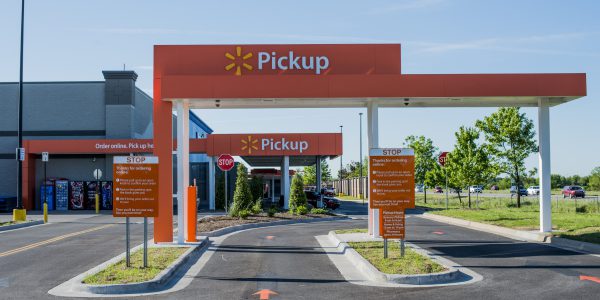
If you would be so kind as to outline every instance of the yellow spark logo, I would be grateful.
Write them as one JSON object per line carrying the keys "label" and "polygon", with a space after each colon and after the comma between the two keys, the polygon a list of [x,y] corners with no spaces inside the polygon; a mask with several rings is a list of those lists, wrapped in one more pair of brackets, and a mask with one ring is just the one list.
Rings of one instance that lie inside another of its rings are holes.
{"label": "yellow spark logo", "polygon": [[225,57],[232,61],[231,63],[225,66],[225,71],[229,71],[235,68],[235,76],[242,76],[242,68],[243,68],[249,71],[253,71],[253,66],[245,62],[247,60],[253,57],[252,51],[242,56],[242,48],[238,46],[236,48],[236,54],[235,56],[229,52],[225,53]]}
{"label": "yellow spark logo", "polygon": [[242,144],[243,144],[241,149],[244,150],[248,150],[248,154],[252,154],[252,150],[258,150],[258,148],[256,144],[258,144],[258,140],[256,139],[252,139],[252,136],[248,136],[247,139],[243,139],[241,140]]}

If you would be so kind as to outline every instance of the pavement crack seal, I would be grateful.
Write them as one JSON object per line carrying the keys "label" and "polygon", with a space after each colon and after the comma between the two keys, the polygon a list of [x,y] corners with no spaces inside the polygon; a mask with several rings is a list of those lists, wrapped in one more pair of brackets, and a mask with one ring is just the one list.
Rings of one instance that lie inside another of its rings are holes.
{"label": "pavement crack seal", "polygon": [[75,232],[68,234],[59,236],[46,240],[31,244],[18,248],[0,253],[0,257],[5,257],[42,246],[59,241],[65,239],[76,236],[92,232],[107,228],[116,225],[114,224],[109,224],[89,229],[82,231]]}

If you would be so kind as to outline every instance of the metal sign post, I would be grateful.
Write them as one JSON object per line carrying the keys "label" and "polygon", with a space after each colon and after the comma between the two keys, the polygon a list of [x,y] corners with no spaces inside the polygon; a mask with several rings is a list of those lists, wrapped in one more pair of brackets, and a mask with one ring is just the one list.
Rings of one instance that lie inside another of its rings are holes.
{"label": "metal sign post", "polygon": [[449,205],[448,190],[448,181],[447,170],[445,169],[445,165],[447,158],[448,152],[441,152],[439,156],[438,157],[438,163],[444,170],[446,182],[446,208],[447,210]]}
{"label": "metal sign post", "polygon": [[147,227],[148,223],[147,221],[147,217],[144,217],[144,232],[143,251],[143,267],[146,268],[148,267],[147,256],[148,258],[148,241],[147,243],[148,237],[148,232]]}
{"label": "metal sign post", "polygon": [[403,258],[405,254],[405,241],[406,240],[402,239],[400,241],[400,247],[401,257]]}
{"label": "metal sign post", "polygon": [[126,267],[130,267],[130,226],[129,217],[126,217]]}
{"label": "metal sign post", "polygon": [[384,258],[387,259],[388,257],[388,239],[386,238],[383,239],[384,245]]}
{"label": "metal sign post", "polygon": [[229,171],[233,168],[235,164],[234,160],[232,156],[228,154],[222,154],[218,157],[217,162],[217,166],[218,166],[220,170],[224,172],[225,182],[224,180],[225,186],[224,196],[225,200],[225,212],[228,213],[228,187],[227,189],[228,181],[228,171]]}
{"label": "metal sign post", "polygon": [[225,212],[228,213],[228,200],[227,185],[228,179],[227,181],[228,173],[227,171],[224,171],[224,186],[225,184],[224,191],[225,208]]}

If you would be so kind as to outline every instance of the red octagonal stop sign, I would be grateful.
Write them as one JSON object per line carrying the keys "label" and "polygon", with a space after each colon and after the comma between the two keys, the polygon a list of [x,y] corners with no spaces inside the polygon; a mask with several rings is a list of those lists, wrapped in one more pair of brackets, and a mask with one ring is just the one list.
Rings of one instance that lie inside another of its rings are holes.
{"label": "red octagonal stop sign", "polygon": [[442,152],[438,157],[438,164],[442,166],[443,167],[445,166],[446,160],[446,159],[448,152]]}
{"label": "red octagonal stop sign", "polygon": [[217,162],[217,166],[223,171],[227,171],[231,170],[234,166],[234,160],[232,156],[228,154],[221,154],[218,158]]}

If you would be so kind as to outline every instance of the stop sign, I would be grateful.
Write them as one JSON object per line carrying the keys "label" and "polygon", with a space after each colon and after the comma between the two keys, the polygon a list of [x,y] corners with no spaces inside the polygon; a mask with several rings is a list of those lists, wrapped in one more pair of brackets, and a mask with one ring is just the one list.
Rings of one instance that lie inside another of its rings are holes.
{"label": "stop sign", "polygon": [[445,166],[446,160],[446,159],[448,152],[442,152],[438,157],[438,164],[442,166],[443,167]]}
{"label": "stop sign", "polygon": [[231,170],[234,166],[234,160],[232,156],[228,154],[221,154],[218,158],[217,162],[217,166],[223,171],[227,171]]}

